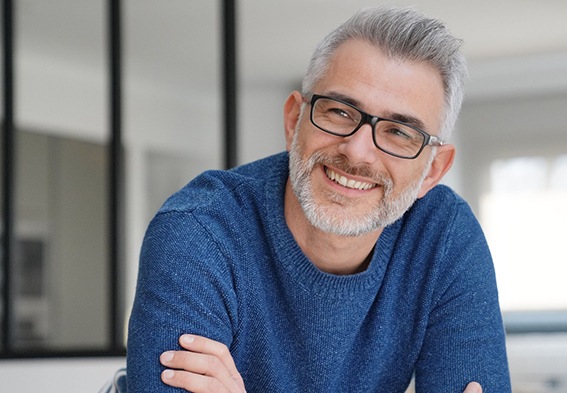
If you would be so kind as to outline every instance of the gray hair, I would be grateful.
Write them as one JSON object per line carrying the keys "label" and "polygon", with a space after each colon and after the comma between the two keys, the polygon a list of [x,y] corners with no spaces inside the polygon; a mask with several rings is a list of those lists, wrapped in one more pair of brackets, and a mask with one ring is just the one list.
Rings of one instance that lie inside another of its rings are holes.
{"label": "gray hair", "polygon": [[325,76],[337,48],[346,41],[353,39],[363,40],[381,49],[389,57],[403,60],[429,63],[439,71],[443,81],[445,98],[441,129],[438,136],[442,139],[447,139],[453,130],[464,97],[464,86],[468,73],[465,59],[460,50],[463,41],[451,35],[441,21],[429,18],[419,12],[409,8],[385,7],[374,7],[361,10],[323,39],[316,48],[313,54],[302,83],[302,91],[304,95],[311,93],[316,83]]}

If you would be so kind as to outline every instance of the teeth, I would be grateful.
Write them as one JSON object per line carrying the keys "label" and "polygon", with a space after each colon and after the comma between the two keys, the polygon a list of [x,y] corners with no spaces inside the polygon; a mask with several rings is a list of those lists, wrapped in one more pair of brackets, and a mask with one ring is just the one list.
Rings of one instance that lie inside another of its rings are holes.
{"label": "teeth", "polygon": [[338,174],[326,167],[325,171],[328,178],[345,187],[354,189],[363,190],[367,190],[376,186],[376,183],[368,183],[352,180],[354,179],[348,179],[344,176]]}

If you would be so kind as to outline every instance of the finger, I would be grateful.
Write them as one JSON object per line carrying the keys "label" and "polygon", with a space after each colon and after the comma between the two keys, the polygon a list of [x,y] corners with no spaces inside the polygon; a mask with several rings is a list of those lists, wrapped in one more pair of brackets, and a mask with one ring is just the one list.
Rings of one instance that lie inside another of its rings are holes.
{"label": "finger", "polygon": [[242,386],[244,386],[242,379],[238,371],[228,347],[222,343],[205,337],[194,335],[185,334],[180,337],[179,342],[182,347],[190,351],[214,356],[220,360],[231,375],[232,378],[240,382]]}
{"label": "finger", "polygon": [[221,382],[214,378],[209,376],[196,374],[179,370],[169,370],[169,369],[162,372],[161,376],[162,382],[170,386],[181,388],[196,393],[224,393],[241,392],[238,390],[230,390],[224,386]]}
{"label": "finger", "polygon": [[[233,374],[228,370],[220,359],[213,355],[199,353],[188,351],[166,351],[160,357],[160,362],[172,371],[179,371],[174,374],[166,373],[166,375],[176,376],[172,383],[180,384],[187,389],[194,383],[198,383],[198,386],[205,384],[214,386],[217,382],[231,392],[240,392],[244,391],[243,385],[241,378],[234,378]],[[203,379],[200,377],[206,377],[210,379]]]}
{"label": "finger", "polygon": [[462,393],[482,393],[482,388],[480,384],[476,382],[472,382],[468,384],[464,392]]}

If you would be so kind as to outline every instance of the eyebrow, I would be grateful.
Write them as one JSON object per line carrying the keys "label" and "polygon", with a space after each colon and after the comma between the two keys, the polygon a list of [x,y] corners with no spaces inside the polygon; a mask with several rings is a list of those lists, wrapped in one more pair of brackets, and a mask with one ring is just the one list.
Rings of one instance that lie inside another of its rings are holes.
{"label": "eyebrow", "polygon": [[412,126],[421,130],[426,131],[425,128],[425,124],[418,118],[417,117],[405,114],[404,114],[395,113],[388,116],[389,119],[398,121]]}
{"label": "eyebrow", "polygon": [[[409,125],[424,131],[426,131],[425,125],[423,121],[416,117],[408,114],[398,113],[390,113],[384,116],[378,116],[373,114],[369,114],[372,116],[376,116],[382,118],[398,121]],[[332,98],[337,99],[352,105],[356,107],[364,112],[369,113],[361,109],[361,102],[353,97],[334,91],[329,92],[324,94]]]}

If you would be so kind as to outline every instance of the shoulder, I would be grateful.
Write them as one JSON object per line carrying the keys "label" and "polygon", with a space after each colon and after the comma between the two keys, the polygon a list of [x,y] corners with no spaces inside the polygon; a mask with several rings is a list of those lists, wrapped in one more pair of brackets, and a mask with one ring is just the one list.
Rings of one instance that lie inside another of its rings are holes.
{"label": "shoulder", "polygon": [[414,205],[406,214],[403,219],[401,236],[408,242],[421,245],[427,252],[429,261],[436,260],[443,264],[447,263],[454,267],[461,265],[466,266],[473,259],[485,261],[487,266],[491,264],[490,254],[483,231],[469,204],[449,187],[442,185],[438,185],[422,198],[416,201]]}
{"label": "shoulder", "polygon": [[246,201],[250,202],[262,197],[266,184],[276,180],[273,173],[287,171],[287,153],[281,153],[228,170],[210,170],[202,173],[180,190],[174,194],[166,201],[158,212],[160,214],[171,212],[190,212],[200,209],[223,209],[231,208],[236,204],[240,209],[242,203]]}
{"label": "shoulder", "polygon": [[249,239],[257,237],[264,226],[263,222],[266,218],[267,200],[272,199],[268,193],[272,189],[271,184],[284,182],[287,175],[287,154],[283,153],[229,170],[215,170],[204,172],[167,200],[151,221],[147,229],[145,239],[145,249],[152,250],[167,248],[176,253],[197,254],[200,249],[204,255],[211,252],[212,247],[217,248],[217,252],[229,255],[240,250],[249,243]]}
{"label": "shoulder", "polygon": [[456,192],[449,187],[445,185],[437,185],[427,193],[424,197],[417,200],[415,204],[421,207],[419,208],[433,208],[441,206],[448,207],[464,207],[462,205],[468,205],[463,198],[459,196]]}
{"label": "shoulder", "polygon": [[424,197],[417,200],[412,208],[408,211],[410,220],[423,225],[432,226],[437,228],[455,225],[468,225],[477,226],[478,222],[473,212],[468,203],[453,190],[447,186],[443,185],[438,185],[428,192]]}

